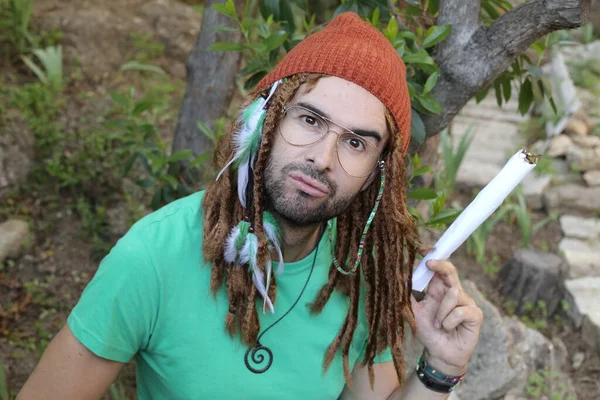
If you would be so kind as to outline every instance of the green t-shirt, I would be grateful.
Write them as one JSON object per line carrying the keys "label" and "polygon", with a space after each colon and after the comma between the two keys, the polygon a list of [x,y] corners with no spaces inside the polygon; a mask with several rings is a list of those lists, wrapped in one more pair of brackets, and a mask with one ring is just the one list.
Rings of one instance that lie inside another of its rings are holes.
{"label": "green t-shirt", "polygon": [[[203,220],[201,204],[203,191],[170,204],[138,221],[102,261],[97,272],[68,318],[68,325],[77,339],[97,356],[120,362],[136,359],[138,396],[140,400],[155,399],[177,400],[182,399],[337,399],[344,387],[341,353],[337,354],[329,370],[324,375],[322,365],[326,350],[338,332],[346,315],[349,300],[335,291],[321,313],[312,317],[306,305],[314,300],[318,291],[327,280],[331,258],[328,237],[324,234],[319,244],[315,267],[304,294],[293,310],[262,337],[261,342],[273,351],[273,364],[264,374],[251,373],[244,364],[246,348],[237,336],[232,339],[223,328],[228,305],[225,289],[219,291],[215,300],[210,291],[210,265],[204,262],[202,254]],[[278,287],[274,314],[262,312],[262,302],[258,304],[261,332],[286,312],[296,300],[307,280],[315,251],[303,260],[285,265],[284,272],[276,278]],[[351,369],[364,349],[368,332],[362,304],[360,316],[350,354]],[[384,353],[375,361],[382,362],[391,360],[390,353]]]}

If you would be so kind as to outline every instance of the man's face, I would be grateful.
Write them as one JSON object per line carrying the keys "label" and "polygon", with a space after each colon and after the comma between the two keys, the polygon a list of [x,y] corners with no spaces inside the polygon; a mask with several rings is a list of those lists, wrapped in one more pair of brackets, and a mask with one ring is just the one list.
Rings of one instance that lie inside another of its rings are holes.
{"label": "man's face", "polygon": [[[294,97],[287,106],[301,105],[340,125],[329,123],[330,132],[321,140],[313,144],[300,147],[288,143],[281,135],[278,127],[276,132],[273,146],[265,173],[265,180],[268,209],[275,212],[289,223],[298,226],[304,226],[328,220],[338,215],[346,209],[358,193],[369,185],[378,172],[374,170],[370,175],[360,178],[349,175],[340,164],[337,154],[338,133],[345,132],[345,128],[361,134],[375,146],[380,153],[384,149],[389,137],[387,130],[385,115],[385,107],[381,101],[362,87],[337,77],[320,78],[313,90],[307,91],[307,85],[301,86]],[[344,163],[347,170],[349,163]]]}

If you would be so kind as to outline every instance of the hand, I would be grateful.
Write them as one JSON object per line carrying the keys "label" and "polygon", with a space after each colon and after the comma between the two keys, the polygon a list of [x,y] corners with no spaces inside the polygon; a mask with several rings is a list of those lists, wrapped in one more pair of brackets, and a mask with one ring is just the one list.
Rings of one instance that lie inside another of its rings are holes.
{"label": "hand", "polygon": [[483,313],[470,296],[464,292],[460,283],[456,269],[450,261],[441,261],[429,260],[426,266],[435,273],[427,289],[425,297],[419,302],[412,296],[412,308],[416,318],[417,326],[417,337],[426,348],[429,363],[447,375],[460,375],[466,371],[467,364],[476,346],[483,318]]}

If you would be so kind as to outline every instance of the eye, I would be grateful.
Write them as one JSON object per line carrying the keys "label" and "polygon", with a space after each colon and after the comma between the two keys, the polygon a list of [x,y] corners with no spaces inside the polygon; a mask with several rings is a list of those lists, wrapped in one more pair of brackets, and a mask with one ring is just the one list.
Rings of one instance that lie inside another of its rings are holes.
{"label": "eye", "polygon": [[365,149],[366,148],[366,144],[360,139],[355,137],[351,137],[346,140],[346,142],[352,149],[361,151]]}
{"label": "eye", "polygon": [[319,127],[319,122],[315,117],[308,115],[304,115],[300,117],[305,124],[315,127]]}

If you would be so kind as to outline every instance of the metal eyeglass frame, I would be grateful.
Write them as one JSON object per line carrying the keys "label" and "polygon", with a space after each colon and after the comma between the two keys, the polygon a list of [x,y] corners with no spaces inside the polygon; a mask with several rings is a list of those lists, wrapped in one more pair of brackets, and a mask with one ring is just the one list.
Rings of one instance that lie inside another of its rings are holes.
{"label": "metal eyeglass frame", "polygon": [[[302,145],[290,143],[281,132],[281,122],[278,126],[278,131],[283,140],[290,145],[297,147],[308,147],[320,142],[327,136],[330,131],[337,135],[336,146],[336,156],[341,167],[349,176],[356,178],[364,178],[369,176],[376,168],[382,164],[382,160],[380,159],[381,153],[377,146],[367,139],[338,123],[330,119],[325,117],[314,111],[299,105],[292,105],[290,106],[284,106],[282,115],[280,121],[286,116],[289,109],[294,108],[299,108],[315,115],[324,120],[327,124],[327,130],[319,139],[314,142]],[[379,154],[379,157],[373,166],[366,175],[358,176],[350,174],[344,167],[339,156],[339,148],[340,138],[343,133],[350,133],[365,141],[369,145],[376,149]],[[331,124],[333,124],[345,130],[341,133],[331,129]]]}

